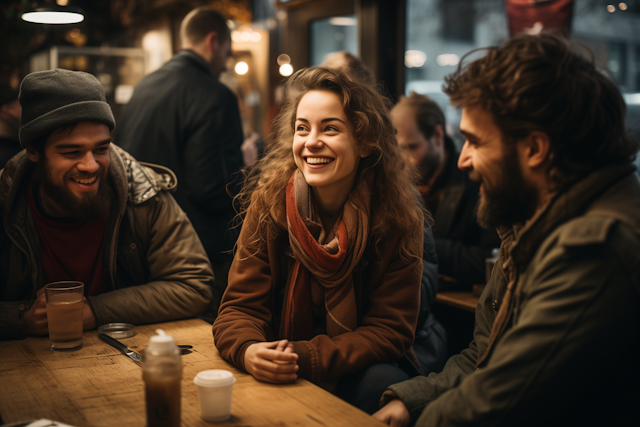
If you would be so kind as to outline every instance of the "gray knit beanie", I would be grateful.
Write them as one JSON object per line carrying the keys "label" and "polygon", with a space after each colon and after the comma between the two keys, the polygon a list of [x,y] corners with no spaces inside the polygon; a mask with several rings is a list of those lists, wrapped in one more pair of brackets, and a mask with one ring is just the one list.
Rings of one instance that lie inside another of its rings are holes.
{"label": "gray knit beanie", "polygon": [[111,132],[115,126],[115,120],[111,109],[106,100],[101,83],[92,75],[88,73],[63,69],[51,70],[31,73],[24,78],[20,86],[19,101],[22,107],[21,127],[19,134],[20,144],[24,149],[40,137],[59,128],[69,126],[78,122],[89,121],[107,124]]}

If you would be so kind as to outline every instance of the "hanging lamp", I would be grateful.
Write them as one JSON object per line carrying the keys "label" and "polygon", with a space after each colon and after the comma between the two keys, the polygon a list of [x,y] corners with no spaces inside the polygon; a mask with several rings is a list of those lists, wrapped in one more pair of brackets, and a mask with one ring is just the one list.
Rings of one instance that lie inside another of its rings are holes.
{"label": "hanging lamp", "polygon": [[33,23],[48,24],[70,24],[82,22],[84,19],[84,12],[81,8],[72,6],[61,6],[57,4],[41,4],[36,5],[33,9],[29,10],[22,14],[21,18],[25,21]]}

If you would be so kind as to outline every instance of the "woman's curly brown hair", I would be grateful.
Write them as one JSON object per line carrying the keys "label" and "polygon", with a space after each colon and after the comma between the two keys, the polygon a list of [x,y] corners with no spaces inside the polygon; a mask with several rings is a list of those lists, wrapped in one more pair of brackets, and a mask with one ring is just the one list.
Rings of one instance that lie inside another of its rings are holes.
{"label": "woman's curly brown hair", "polygon": [[[633,161],[638,145],[625,128],[626,105],[620,92],[612,81],[595,67],[593,60],[581,54],[565,39],[553,33],[542,33],[538,35],[521,35],[508,40],[503,46],[475,50],[464,56],[455,73],[446,76],[443,90],[455,106],[479,105],[492,115],[506,142],[512,143],[536,130],[545,133],[551,141],[551,158],[549,174],[558,188],[601,166],[616,163],[627,163]],[[479,50],[486,50],[486,55],[469,63],[465,59]]]}
{"label": "woman's curly brown hair", "polygon": [[416,225],[423,224],[427,217],[416,189],[417,175],[415,168],[405,161],[395,138],[395,133],[390,116],[390,101],[378,93],[370,83],[358,81],[343,71],[317,67],[300,70],[288,80],[286,87],[288,101],[274,121],[274,132],[266,149],[265,155],[247,175],[242,190],[235,198],[241,215],[245,214],[249,208],[255,209],[259,217],[258,226],[247,245],[255,247],[266,241],[267,236],[274,236],[287,228],[285,213],[285,192],[288,180],[296,169],[292,148],[297,107],[302,97],[310,91],[331,91],[340,97],[345,113],[354,126],[354,138],[372,153],[360,161],[356,180],[361,180],[367,171],[373,171],[373,185],[371,199],[370,237],[376,248],[379,243],[391,230],[401,236],[401,257],[408,259],[422,254],[421,235],[415,235]]}

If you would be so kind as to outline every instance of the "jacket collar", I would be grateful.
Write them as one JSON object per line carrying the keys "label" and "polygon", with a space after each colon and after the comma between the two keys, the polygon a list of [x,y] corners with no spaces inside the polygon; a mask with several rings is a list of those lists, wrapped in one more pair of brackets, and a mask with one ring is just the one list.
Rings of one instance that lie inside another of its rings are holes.
{"label": "jacket collar", "polygon": [[209,66],[206,62],[200,55],[193,51],[188,49],[183,49],[176,54],[172,59],[180,63],[193,65],[201,69],[205,72],[213,77],[213,74]]}
{"label": "jacket collar", "polygon": [[590,205],[614,185],[634,172],[636,168],[631,164],[625,165],[609,165],[592,172],[563,191],[557,193],[548,199],[536,212],[533,217],[523,224],[498,229],[499,234],[506,246],[507,250],[517,269],[521,271],[525,268],[537,249],[554,229],[573,218],[585,214]]}
{"label": "jacket collar", "polygon": [[127,152],[114,144],[111,144],[111,164],[114,165],[114,159],[116,159],[115,168],[111,171],[112,177],[119,189],[126,189],[129,191],[122,194],[122,200],[128,200],[135,205],[145,202],[156,195],[159,191],[163,190],[173,192],[177,187],[177,179],[174,173],[170,169],[163,166],[138,161]]}

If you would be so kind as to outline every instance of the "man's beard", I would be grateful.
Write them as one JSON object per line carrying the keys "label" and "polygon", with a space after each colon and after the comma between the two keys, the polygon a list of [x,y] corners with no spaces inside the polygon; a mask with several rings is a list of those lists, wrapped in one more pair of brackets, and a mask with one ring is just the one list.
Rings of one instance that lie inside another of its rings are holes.
{"label": "man's beard", "polygon": [[443,160],[441,154],[436,149],[435,145],[428,139],[430,147],[426,155],[422,158],[418,167],[422,180],[422,184],[428,184],[440,166],[440,165]]}
{"label": "man's beard", "polygon": [[97,172],[92,174],[86,173],[66,173],[63,177],[63,182],[66,182],[71,177],[87,179],[95,176],[99,180],[98,191],[91,193],[86,193],[81,197],[76,196],[66,185],[60,185],[55,183],[52,175],[50,165],[44,156],[37,162],[35,180],[40,183],[43,192],[50,198],[71,217],[80,221],[84,222],[95,216],[104,217],[109,216],[113,194],[111,187],[108,183],[104,170],[101,166]]}
{"label": "man's beard", "polygon": [[494,229],[501,226],[510,226],[524,222],[534,215],[537,205],[537,193],[534,186],[525,181],[515,151],[506,154],[502,167],[497,170],[502,172],[492,187],[488,186],[486,181],[475,170],[469,173],[471,180],[484,183],[477,209],[477,221],[484,229]]}

